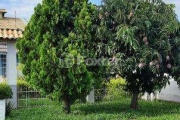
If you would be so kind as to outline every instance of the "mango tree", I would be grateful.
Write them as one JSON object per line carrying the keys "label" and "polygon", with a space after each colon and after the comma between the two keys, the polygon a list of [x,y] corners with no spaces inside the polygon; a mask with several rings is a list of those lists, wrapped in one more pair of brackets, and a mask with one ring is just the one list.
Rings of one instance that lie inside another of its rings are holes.
{"label": "mango tree", "polygon": [[[179,24],[176,15],[173,10],[174,6],[167,4],[160,0],[121,0],[104,0],[99,12],[99,19],[102,21],[98,29],[99,38],[103,41],[101,45],[103,50],[110,56],[118,61],[114,65],[114,70],[126,79],[127,84],[126,86],[126,90],[132,93],[131,108],[136,109],[138,108],[138,94],[146,92],[150,93],[165,86],[168,81],[170,76],[174,77],[173,75],[173,71],[179,63],[176,61],[175,63],[175,58],[177,58],[177,54],[173,54],[175,48],[179,48],[180,40],[176,38],[176,33],[179,28]],[[164,74],[167,73],[167,75]]]}

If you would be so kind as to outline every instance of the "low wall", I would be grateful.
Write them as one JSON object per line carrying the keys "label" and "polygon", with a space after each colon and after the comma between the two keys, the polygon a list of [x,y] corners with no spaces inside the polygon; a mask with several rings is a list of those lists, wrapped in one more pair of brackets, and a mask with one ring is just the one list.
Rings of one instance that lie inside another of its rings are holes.
{"label": "low wall", "polygon": [[159,94],[159,99],[170,101],[180,102],[180,89],[177,84],[177,82],[172,79],[170,81],[170,85],[166,84],[168,85],[164,88],[163,88]]}
{"label": "low wall", "polygon": [[153,101],[155,99],[163,100],[168,101],[180,102],[180,87],[178,86],[176,81],[173,80],[175,79],[170,79],[170,85],[168,84],[167,83],[166,87],[161,90],[159,94],[159,92],[155,92],[155,96],[152,92],[151,94],[145,93],[141,98],[145,100],[149,100]]}

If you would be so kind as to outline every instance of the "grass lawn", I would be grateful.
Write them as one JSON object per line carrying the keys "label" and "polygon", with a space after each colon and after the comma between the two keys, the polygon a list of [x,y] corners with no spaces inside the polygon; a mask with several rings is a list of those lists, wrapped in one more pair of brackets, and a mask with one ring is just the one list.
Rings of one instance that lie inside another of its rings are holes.
{"label": "grass lawn", "polygon": [[5,120],[180,120],[180,103],[167,102],[163,101],[156,101],[152,102],[148,101],[141,101],[139,102],[140,106],[138,110],[136,111],[129,109],[130,99],[123,99],[118,101],[114,101],[100,102],[95,104],[89,105],[91,104],[80,104],[78,103],[72,106],[72,113],[69,115],[64,114],[61,108],[62,108],[61,104],[53,103],[51,105],[39,107],[23,108],[18,108],[17,110],[13,110],[9,117]]}
{"label": "grass lawn", "polygon": [[31,107],[35,106],[39,105],[37,106],[50,104],[53,103],[49,100],[45,98],[37,98],[39,99],[33,98],[35,99],[32,98],[30,99],[21,99],[17,102],[19,102],[18,105],[20,107],[31,106]]}

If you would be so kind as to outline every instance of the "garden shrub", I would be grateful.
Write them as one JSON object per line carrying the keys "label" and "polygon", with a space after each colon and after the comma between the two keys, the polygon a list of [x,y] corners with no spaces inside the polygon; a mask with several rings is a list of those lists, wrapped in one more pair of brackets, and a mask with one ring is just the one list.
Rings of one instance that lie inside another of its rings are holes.
{"label": "garden shrub", "polygon": [[17,84],[18,87],[30,87],[30,84],[26,81],[25,81],[23,77],[18,77]]}
{"label": "garden shrub", "polygon": [[18,88],[20,91],[33,90],[33,89],[30,84],[30,83],[25,80],[24,77],[18,77],[17,84]]}
{"label": "garden shrub", "polygon": [[112,78],[108,84],[106,85],[117,88],[123,86],[127,85],[126,84],[125,78],[124,80],[122,77],[117,77],[119,78]]}
{"label": "garden shrub", "polygon": [[95,101],[102,101],[103,100],[107,93],[107,87],[106,83],[107,85],[106,81],[104,81],[96,88],[95,89]]}
{"label": "garden shrub", "polygon": [[5,114],[6,117],[10,115],[10,114],[13,109],[13,105],[11,101],[7,101],[6,104],[6,113],[5,111],[6,115]]}
{"label": "garden shrub", "polygon": [[119,78],[114,78],[110,79],[110,82],[106,84],[107,88],[107,94],[105,98],[106,99],[113,99],[111,98],[115,99],[118,99],[122,97],[126,96],[126,92],[125,94],[124,88],[126,84],[125,78],[124,80],[122,77],[117,77]]}
{"label": "garden shrub", "polygon": [[10,87],[6,82],[2,82],[1,84],[0,82],[0,100],[11,98],[12,98],[13,92],[12,94],[12,89]]}

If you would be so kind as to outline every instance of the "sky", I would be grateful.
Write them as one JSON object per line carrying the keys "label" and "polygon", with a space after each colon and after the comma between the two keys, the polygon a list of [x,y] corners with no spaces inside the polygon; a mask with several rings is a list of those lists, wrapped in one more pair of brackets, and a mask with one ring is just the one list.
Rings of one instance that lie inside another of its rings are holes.
{"label": "sky", "polygon": [[[17,18],[21,18],[27,20],[29,20],[34,11],[34,7],[39,3],[41,3],[42,0],[1,0],[0,4],[0,8],[3,8],[7,10],[7,12],[6,16],[9,17],[15,17],[15,10],[16,12],[16,16]],[[175,11],[177,15],[179,20],[180,20],[180,0],[162,0],[166,3],[171,3],[176,5]],[[101,0],[90,0],[90,2],[91,2],[98,5],[101,4]]]}

